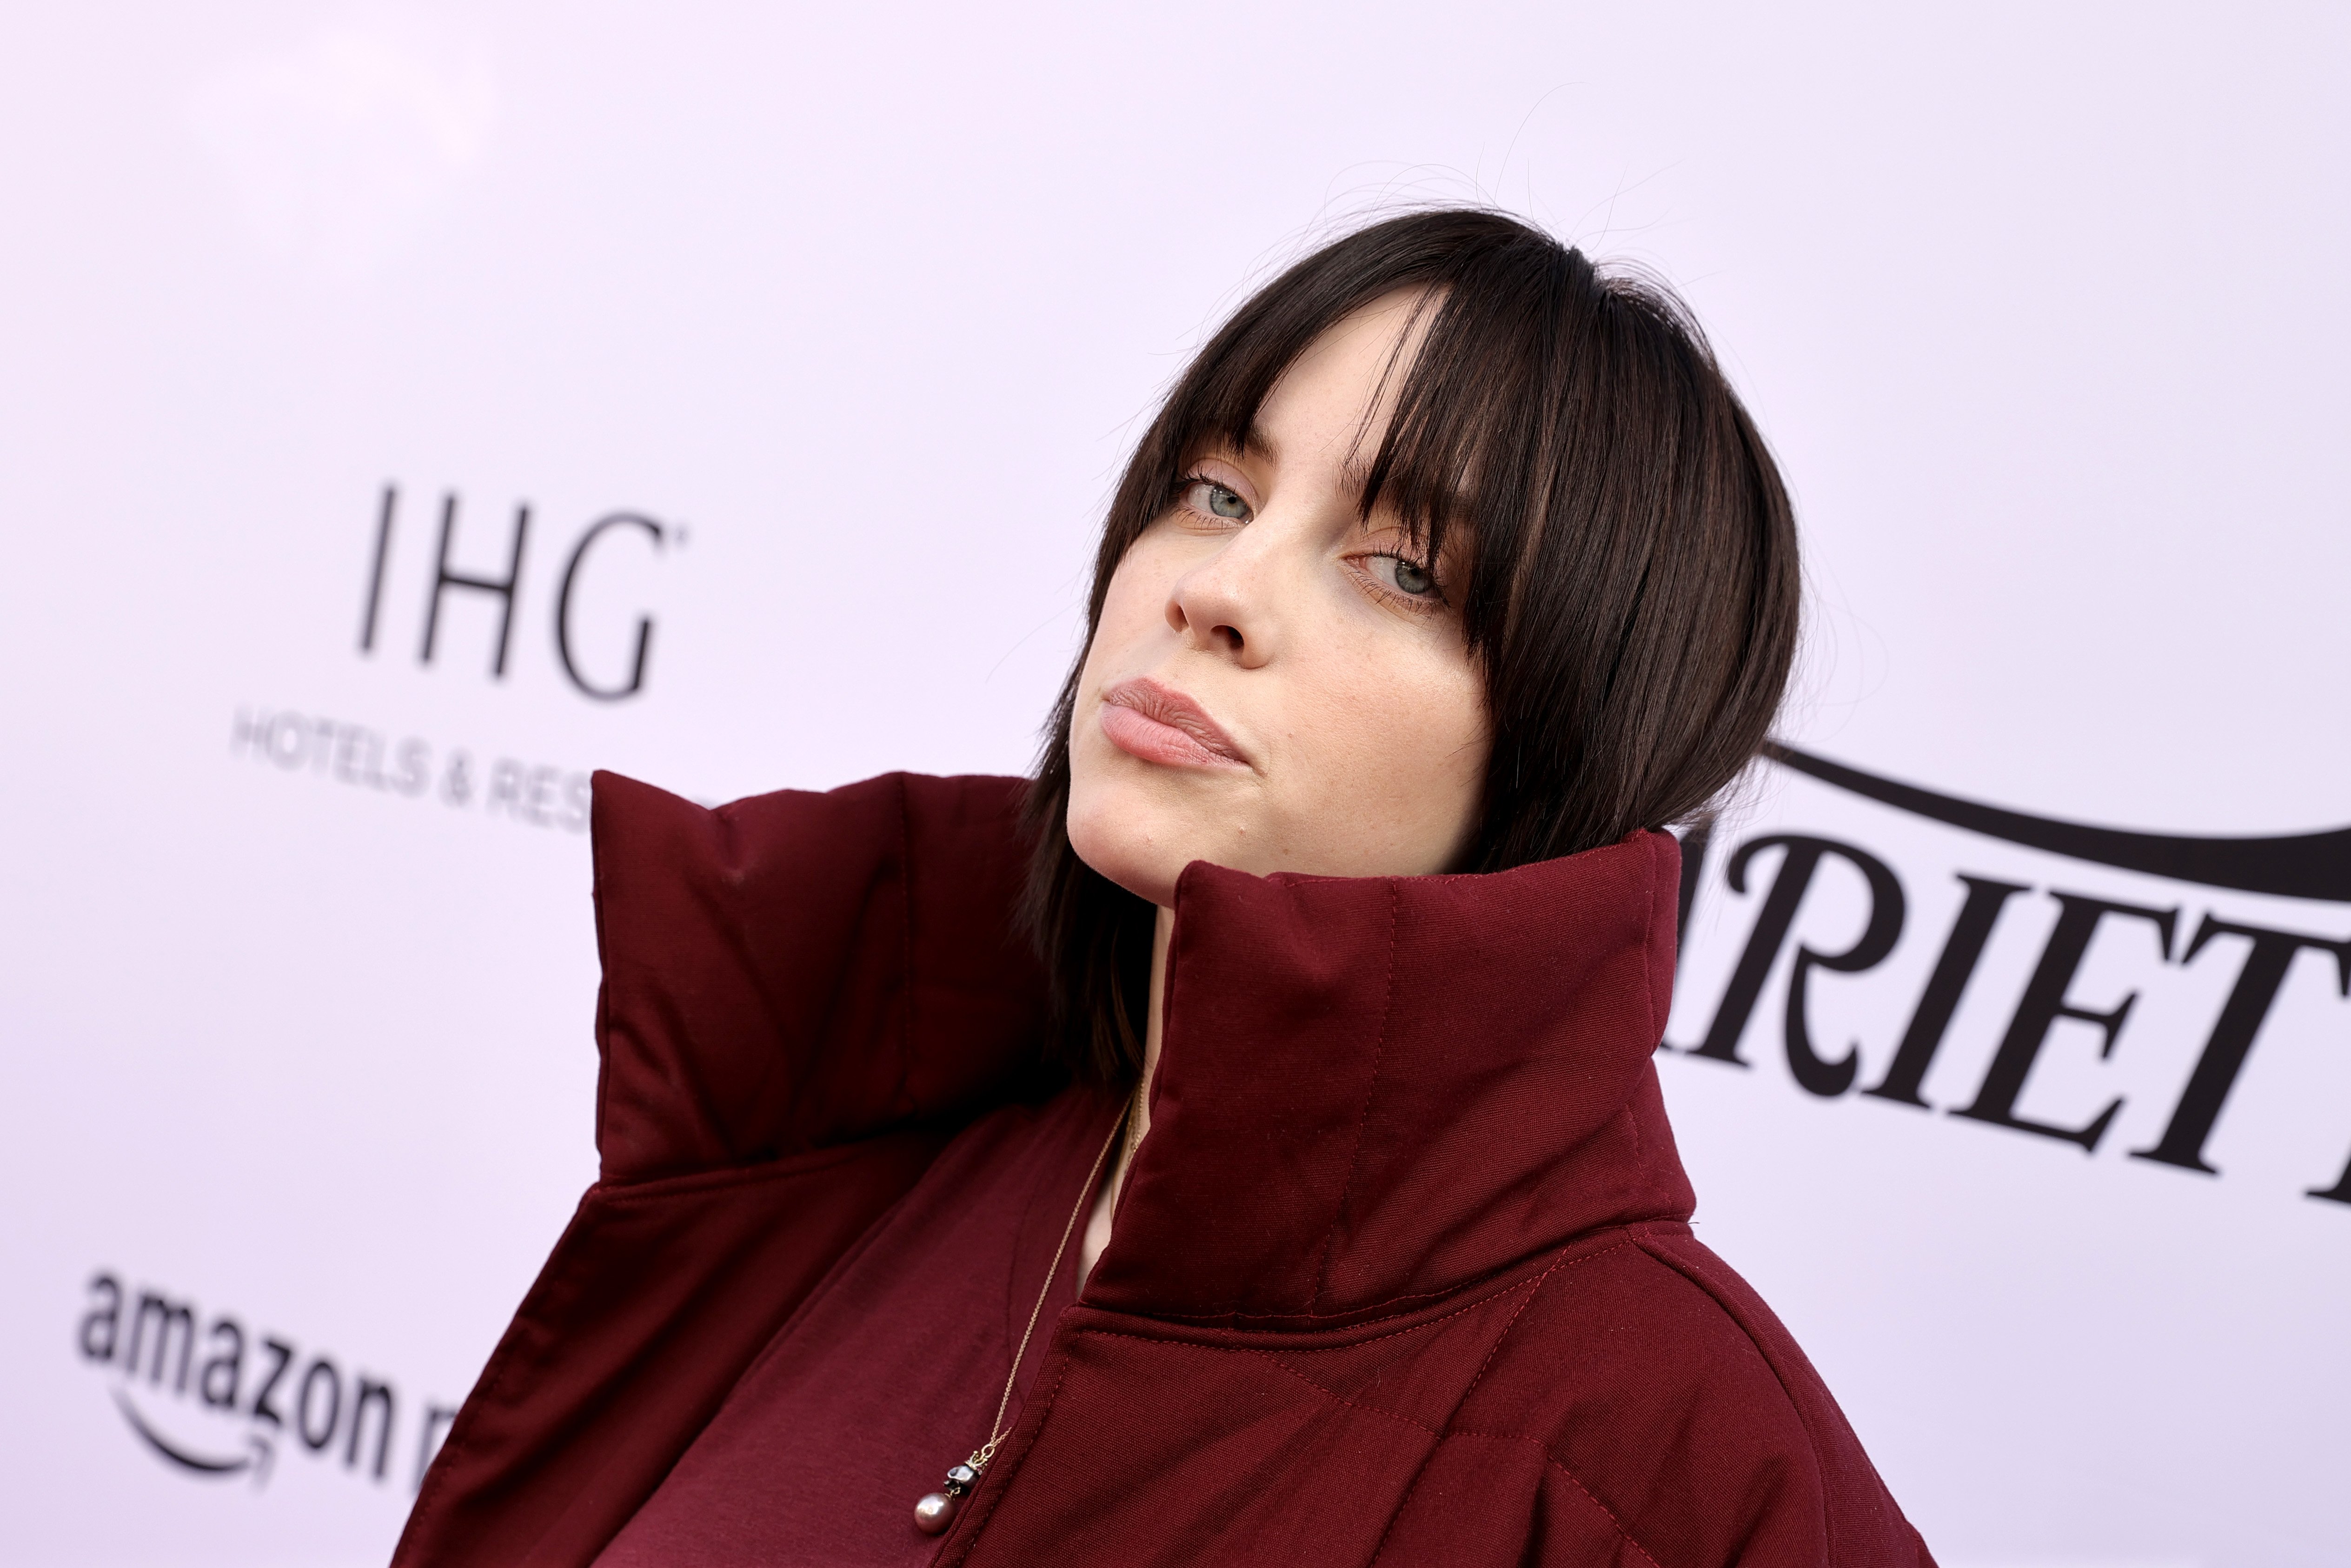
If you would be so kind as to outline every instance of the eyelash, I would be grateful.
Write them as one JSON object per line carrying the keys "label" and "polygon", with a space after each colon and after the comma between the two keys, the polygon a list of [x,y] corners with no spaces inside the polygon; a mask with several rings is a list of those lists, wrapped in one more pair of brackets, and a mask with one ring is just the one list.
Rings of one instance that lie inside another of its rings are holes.
{"label": "eyelash", "polygon": [[[1176,503],[1198,515],[1199,509],[1190,506],[1188,499],[1189,491],[1196,486],[1206,485],[1228,491],[1238,497],[1238,493],[1228,486],[1203,474],[1195,472],[1183,475],[1175,482],[1172,497]],[[1212,514],[1203,514],[1218,523],[1230,523],[1233,519],[1216,517]]]}
{"label": "eyelash", "polygon": [[1358,570],[1369,589],[1382,599],[1411,612],[1423,614],[1433,613],[1447,607],[1448,603],[1441,585],[1425,564],[1395,551],[1375,551],[1364,556],[1348,558],[1352,560],[1385,558],[1397,560],[1429,574],[1434,591],[1433,596],[1422,597],[1403,593],[1390,588],[1367,570]]}
{"label": "eyelash", "polygon": [[[1433,570],[1426,563],[1395,551],[1374,551],[1347,558],[1351,562],[1381,558],[1395,559],[1429,574],[1436,591],[1433,597],[1418,597],[1394,591],[1366,570],[1357,567],[1357,574],[1367,588],[1382,600],[1412,613],[1427,614],[1445,608],[1448,603],[1441,584],[1436,581]],[[1199,508],[1191,506],[1187,498],[1192,487],[1204,484],[1230,492],[1231,487],[1201,473],[1190,472],[1178,476],[1173,487],[1175,502],[1199,516]],[[1209,520],[1221,524],[1233,520],[1208,515]]]}

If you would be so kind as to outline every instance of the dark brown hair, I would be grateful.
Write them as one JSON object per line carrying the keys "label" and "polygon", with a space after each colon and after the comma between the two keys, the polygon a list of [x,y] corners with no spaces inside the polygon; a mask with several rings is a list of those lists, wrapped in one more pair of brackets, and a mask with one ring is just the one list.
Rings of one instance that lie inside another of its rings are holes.
{"label": "dark brown hair", "polygon": [[[1098,548],[1088,609],[1089,646],[1113,573],[1133,541],[1170,506],[1186,465],[1212,448],[1245,449],[1259,410],[1281,375],[1320,335],[1378,297],[1405,287],[1428,289],[1425,339],[1408,366],[1359,504],[1365,517],[1384,505],[1433,559],[1450,528],[1467,529],[1469,566],[1459,602],[1469,651],[1483,672],[1493,738],[1479,825],[1458,870],[1485,873],[1591,849],[1699,814],[1753,759],[1779,707],[1798,637],[1799,569],[1792,511],[1773,461],[1685,308],[1657,283],[1596,268],[1582,253],[1494,211],[1447,209],[1393,217],[1348,235],[1294,265],[1238,308],[1179,378],[1123,470]],[[1061,691],[1025,812],[1035,843],[1024,912],[1063,1009],[1058,1055],[1082,1076],[1115,1082],[1137,1070],[1154,910],[1081,862],[1066,836],[1071,727],[1083,652]]]}

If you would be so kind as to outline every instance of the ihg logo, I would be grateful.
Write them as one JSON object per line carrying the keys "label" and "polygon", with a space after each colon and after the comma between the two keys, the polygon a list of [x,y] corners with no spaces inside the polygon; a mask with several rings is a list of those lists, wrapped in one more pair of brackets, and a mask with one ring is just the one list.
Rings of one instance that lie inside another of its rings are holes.
{"label": "ihg logo", "polygon": [[[590,699],[611,702],[636,696],[644,690],[654,626],[651,614],[637,615],[632,637],[585,625],[577,601],[594,597],[582,587],[595,571],[612,570],[604,562],[631,555],[657,558],[686,544],[686,529],[632,511],[611,512],[588,523],[565,549],[549,611],[557,665],[571,687]],[[459,543],[461,499],[454,489],[442,496],[431,575],[416,574],[424,591],[416,643],[418,664],[431,666],[443,639],[444,611],[455,595],[474,595],[497,603],[496,635],[489,650],[492,678],[506,679],[533,521],[530,505],[518,504],[504,540],[502,569],[462,569],[454,562],[469,552]],[[372,656],[392,614],[387,605],[387,588],[392,583],[401,507],[398,486],[387,484],[381,494],[359,641],[360,654]]]}

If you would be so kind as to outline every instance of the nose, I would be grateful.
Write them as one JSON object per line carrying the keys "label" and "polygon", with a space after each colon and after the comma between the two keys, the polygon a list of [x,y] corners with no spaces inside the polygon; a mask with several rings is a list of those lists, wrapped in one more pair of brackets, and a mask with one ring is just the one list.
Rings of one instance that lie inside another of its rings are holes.
{"label": "nose", "polygon": [[1262,666],[1275,650],[1274,604],[1278,595],[1276,549],[1271,549],[1275,530],[1265,528],[1262,519],[1236,534],[1213,555],[1179,575],[1172,585],[1164,611],[1169,625],[1195,649],[1226,657],[1245,669]]}

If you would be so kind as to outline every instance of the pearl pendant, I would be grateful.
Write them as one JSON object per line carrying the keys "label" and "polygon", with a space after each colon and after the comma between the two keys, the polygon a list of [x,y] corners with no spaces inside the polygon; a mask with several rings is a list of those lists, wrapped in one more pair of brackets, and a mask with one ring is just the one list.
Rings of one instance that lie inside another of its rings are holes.
{"label": "pearl pendant", "polygon": [[949,1467],[942,1490],[924,1496],[915,1506],[914,1520],[917,1528],[925,1534],[935,1535],[944,1532],[952,1522],[958,1509],[958,1500],[977,1486],[980,1469],[974,1464],[967,1462]]}

